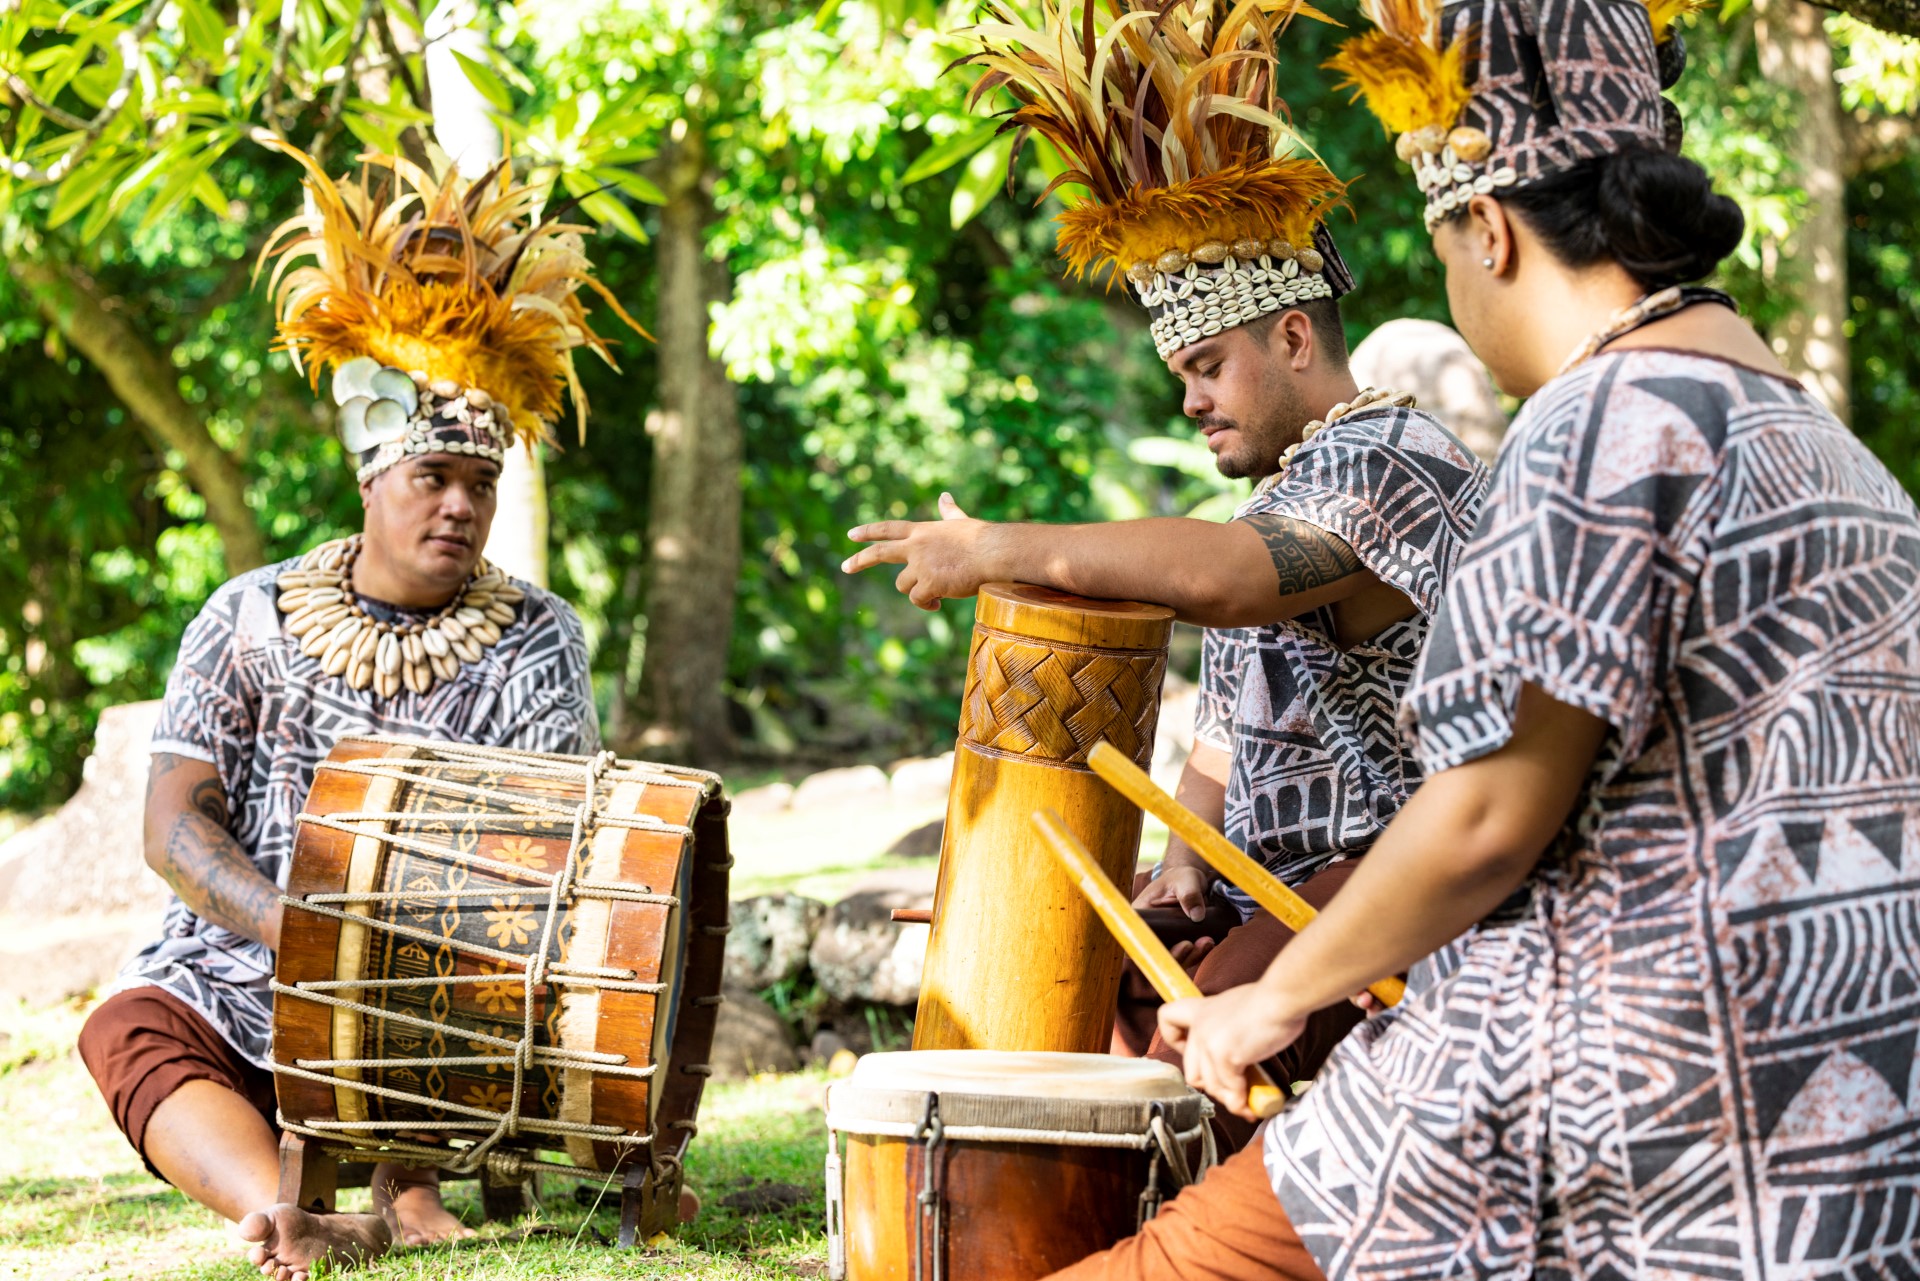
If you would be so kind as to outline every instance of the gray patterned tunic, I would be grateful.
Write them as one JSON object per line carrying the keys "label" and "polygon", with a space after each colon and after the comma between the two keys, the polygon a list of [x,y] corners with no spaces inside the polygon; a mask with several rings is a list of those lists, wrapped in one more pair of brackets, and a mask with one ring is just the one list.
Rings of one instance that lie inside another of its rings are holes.
{"label": "gray patterned tunic", "polygon": [[[1383,407],[1336,421],[1301,448],[1276,482],[1243,505],[1236,518],[1270,515],[1308,523],[1340,537],[1380,580],[1406,594],[1418,611],[1357,646],[1339,646],[1331,608],[1259,628],[1209,629],[1204,639],[1195,739],[1230,754],[1225,831],[1235,843],[1289,884],[1297,884],[1334,862],[1367,849],[1419,781],[1418,765],[1398,735],[1395,718],[1442,590],[1473,528],[1487,484],[1487,471],[1467,447],[1423,411]],[[1216,888],[1249,916],[1254,906],[1236,887],[1219,881]]]}
{"label": "gray patterned tunic", "polygon": [[1426,769],[1445,770],[1502,747],[1523,681],[1612,723],[1578,815],[1520,893],[1449,948],[1451,969],[1346,1038],[1306,1096],[1270,1132],[1266,1155],[1281,1203],[1331,1278],[1915,1276],[1920,1267],[1920,1110],[1914,1074],[1920,995],[1920,511],[1884,468],[1798,385],[1697,355],[1640,349],[1593,359],[1533,397],[1506,441],[1483,522],[1448,591],[1405,713]]}
{"label": "gray patterned tunic", "polygon": [[[599,746],[583,633],[572,608],[550,593],[515,580],[528,595],[500,641],[450,683],[437,684],[425,697],[406,691],[387,701],[326,674],[282,629],[275,578],[298,564],[290,561],[240,575],[220,588],[185,632],[150,750],[212,763],[224,785],[234,836],[266,878],[286,884],[296,822],[318,766],[338,740],[351,734],[394,733],[475,744],[567,753],[595,752]],[[200,1012],[250,1061],[268,1066],[273,957],[266,947],[200,919],[176,898],[165,912],[162,938],[142,950],[123,971],[113,991],[148,984],[161,986]],[[362,598],[368,609],[392,620],[412,618]]]}

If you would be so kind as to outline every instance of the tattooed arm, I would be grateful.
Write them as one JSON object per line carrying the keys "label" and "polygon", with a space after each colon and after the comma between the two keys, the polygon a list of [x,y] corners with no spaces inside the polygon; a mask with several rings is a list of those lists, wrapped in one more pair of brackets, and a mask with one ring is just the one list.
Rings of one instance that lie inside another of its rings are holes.
{"label": "tattooed arm", "polygon": [[260,873],[231,834],[225,791],[212,764],[172,754],[155,754],[152,759],[145,814],[145,853],[147,862],[197,916],[278,950],[282,910],[279,887]]}
{"label": "tattooed arm", "polygon": [[1145,600],[1169,605],[1183,621],[1209,627],[1260,626],[1333,605],[1365,615],[1353,628],[1341,619],[1340,633],[1366,636],[1414,609],[1405,596],[1378,581],[1343,540],[1307,522],[1265,513],[1224,523],[1181,518],[1158,518],[1089,525],[995,524],[950,514],[935,522],[882,522],[851,531],[853,539],[872,542],[842,566],[850,573],[884,562],[903,566],[895,584],[923,608],[936,608],[940,599],[972,596],[985,581],[1024,581],[1095,598]]}

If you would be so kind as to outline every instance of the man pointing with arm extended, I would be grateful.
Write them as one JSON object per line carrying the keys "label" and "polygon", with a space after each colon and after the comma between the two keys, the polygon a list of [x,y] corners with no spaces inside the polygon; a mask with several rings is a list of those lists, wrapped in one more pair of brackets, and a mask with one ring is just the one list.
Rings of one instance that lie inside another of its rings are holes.
{"label": "man pointing with arm extended", "polygon": [[[974,595],[986,581],[1026,581],[1090,597],[1158,601],[1206,630],[1194,749],[1177,790],[1179,797],[1317,907],[1329,901],[1417,782],[1417,768],[1396,740],[1395,715],[1440,592],[1475,518],[1488,476],[1464,445],[1403,397],[1359,391],[1348,370],[1337,302],[1324,294],[1162,351],[1224,476],[1257,480],[1254,495],[1228,523],[1172,518],[1067,526],[992,523],[970,519],[945,495],[939,522],[874,522],[850,533],[869,545],[844,562],[848,573],[887,563],[902,566],[895,584],[922,608]],[[1234,905],[1243,923],[1186,956],[1204,993],[1255,979],[1293,933],[1212,872],[1175,837],[1156,876],[1136,897],[1137,906],[1179,906],[1198,921],[1216,892]],[[1344,1002],[1320,1012],[1271,1069],[1282,1082],[1308,1078],[1360,1014]],[[1129,986],[1116,1029],[1116,1050],[1179,1062],[1155,1032],[1155,1001]],[[1350,284],[1324,228],[1316,229],[1316,279]],[[1252,1127],[1221,1117],[1222,1139],[1243,1143]]]}

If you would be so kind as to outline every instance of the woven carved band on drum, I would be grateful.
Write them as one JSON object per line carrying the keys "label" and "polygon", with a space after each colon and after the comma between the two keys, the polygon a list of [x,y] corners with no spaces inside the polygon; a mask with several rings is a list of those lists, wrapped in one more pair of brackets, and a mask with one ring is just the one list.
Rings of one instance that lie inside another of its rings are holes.
{"label": "woven carved band on drum", "polygon": [[1154,317],[1150,326],[1158,355],[1165,360],[1186,346],[1271,313],[1309,301],[1336,297],[1334,289],[1322,273],[1305,271],[1297,259],[1276,260],[1263,253],[1257,260],[1243,261],[1229,256],[1215,269],[1190,262],[1183,270],[1170,274],[1156,273],[1148,284],[1137,286],[1138,298]]}
{"label": "woven carved band on drum", "polygon": [[1087,752],[1104,740],[1143,766],[1151,759],[1166,659],[1165,651],[1116,650],[1031,640],[976,624],[967,699],[962,711],[958,737],[963,746],[984,754],[1085,771]]}
{"label": "woven carved band on drum", "polygon": [[[636,784],[712,791],[720,782],[715,774],[618,762],[610,752],[589,758],[421,743],[419,758],[391,755],[323,762],[321,770],[367,777],[388,784],[429,785],[451,808],[432,811],[385,808],[300,816],[300,824],[372,842],[384,852],[408,851],[442,861],[452,868],[509,877],[545,898],[545,919],[532,952],[521,954],[378,917],[370,909],[403,904],[426,919],[458,912],[465,900],[499,898],[500,884],[468,890],[458,885],[283,896],[288,909],[485,959],[500,968],[484,974],[437,973],[395,978],[348,977],[272,985],[275,996],[320,1004],[342,1014],[428,1031],[437,1044],[453,1037],[476,1053],[437,1053],[406,1059],[363,1057],[305,1058],[272,1066],[281,1075],[327,1084],[340,1092],[433,1109],[433,1122],[279,1116],[289,1132],[326,1140],[334,1153],[375,1155],[358,1145],[361,1135],[377,1141],[377,1160],[398,1157],[463,1173],[485,1169],[512,1178],[537,1170],[580,1175],[600,1174],[588,1164],[563,1165],[497,1147],[506,1139],[543,1137],[637,1148],[652,1142],[652,1134],[583,1121],[522,1115],[524,1081],[536,1068],[589,1069],[598,1076],[650,1079],[659,1065],[633,1066],[626,1055],[537,1043],[535,1010],[540,989],[661,993],[668,985],[640,982],[632,969],[565,964],[552,958],[562,899],[640,902],[678,910],[680,898],[641,886],[597,881],[584,866],[596,828],[640,830],[690,836],[689,829],[642,814],[605,813],[613,786]],[[464,982],[517,988],[522,1021],[516,1036],[483,1033],[371,1003],[368,990],[450,987]],[[502,1107],[477,1106],[365,1081],[363,1071],[400,1066],[436,1071],[463,1066],[508,1073]],[[488,858],[450,844],[479,819],[533,832],[558,826],[571,830],[564,861],[554,872]],[[510,812],[489,804],[488,789],[443,776],[449,770],[496,771],[506,764],[518,778],[571,784],[581,789],[578,802],[527,794],[514,796]],[[438,1147],[400,1137],[424,1129],[474,1136],[462,1146]],[[445,836],[437,840],[395,832],[393,826],[430,818]],[[348,739],[392,749],[408,747],[408,739]]]}

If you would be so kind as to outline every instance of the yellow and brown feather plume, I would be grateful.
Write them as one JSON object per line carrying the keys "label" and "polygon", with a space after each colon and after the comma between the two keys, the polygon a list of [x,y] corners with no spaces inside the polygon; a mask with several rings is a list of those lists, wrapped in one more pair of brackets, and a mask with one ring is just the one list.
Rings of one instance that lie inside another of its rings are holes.
{"label": "yellow and brown feather plume", "polygon": [[573,350],[585,346],[613,365],[608,343],[590,327],[581,289],[594,290],[629,327],[646,334],[592,274],[582,236],[592,228],[540,217],[540,192],[514,182],[505,163],[472,183],[451,172],[439,179],[401,156],[364,155],[358,179],[337,184],[302,151],[284,146],[307,170],[308,211],[285,222],[271,235],[259,261],[276,260],[269,286],[277,315],[279,344],[304,363],[317,390],[321,372],[363,355],[393,367],[484,389],[506,407],[521,439],[546,439],[562,410],[564,390],[572,391],[583,440],[588,407],[573,366]]}
{"label": "yellow and brown feather plume", "polygon": [[1665,43],[1676,21],[1709,8],[1712,0],[1645,0],[1656,43]]}
{"label": "yellow and brown feather plume", "polygon": [[1331,20],[1303,0],[1082,0],[1082,4],[991,0],[980,22],[961,33],[984,47],[966,61],[983,69],[969,103],[1004,87],[1016,102],[1005,127],[1039,134],[1056,148],[1069,166],[1043,193],[1076,184],[1088,193],[1059,217],[1059,249],[1075,275],[1108,261],[1123,266],[1208,239],[1283,238],[1304,244],[1324,212],[1343,197],[1344,186],[1317,158],[1289,154],[1297,142],[1274,84],[1277,39],[1296,16]]}
{"label": "yellow and brown feather plume", "polygon": [[1364,0],[1363,10],[1376,29],[1347,40],[1325,65],[1345,77],[1336,88],[1351,88],[1392,135],[1430,127],[1451,128],[1472,100],[1466,77],[1468,41],[1456,40],[1443,47],[1441,37],[1441,0]]}

